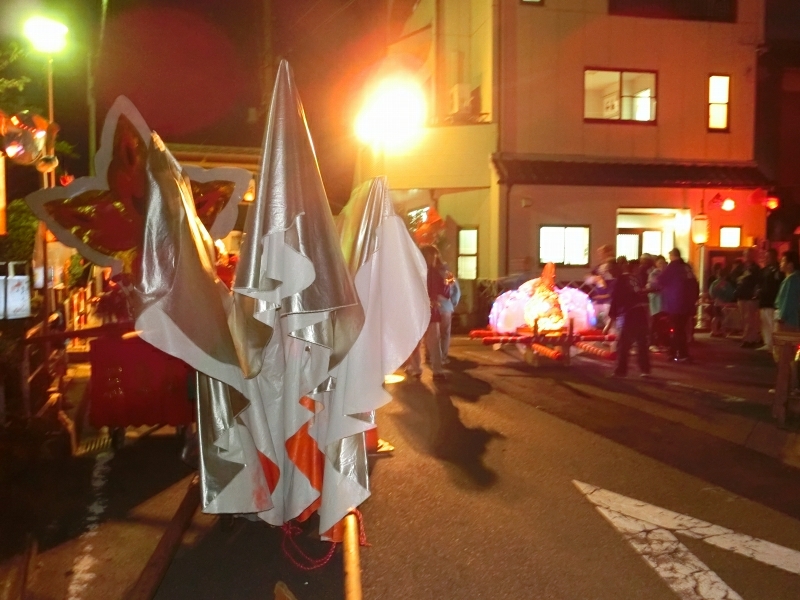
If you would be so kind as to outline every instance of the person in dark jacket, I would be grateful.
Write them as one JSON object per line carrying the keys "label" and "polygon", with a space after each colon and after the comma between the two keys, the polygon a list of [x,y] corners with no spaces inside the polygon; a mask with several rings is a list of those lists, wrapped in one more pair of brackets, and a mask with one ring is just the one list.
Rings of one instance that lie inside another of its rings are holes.
{"label": "person in dark jacket", "polygon": [[420,345],[424,343],[434,380],[446,379],[447,373],[443,368],[441,349],[441,341],[440,330],[441,314],[439,308],[439,297],[450,298],[450,293],[440,269],[441,259],[439,252],[434,246],[426,245],[419,248],[425,260],[427,267],[427,289],[430,302],[431,314],[429,325],[422,340],[409,359],[406,371],[409,376],[418,379],[422,375]]}
{"label": "person in dark jacket", "polygon": [[755,261],[755,251],[751,248],[744,250],[742,269],[735,282],[736,286],[736,297],[742,319],[743,333],[743,340],[741,346],[745,348],[755,348],[761,345],[760,339],[759,304],[757,296],[757,289],[761,276],[761,269]]}
{"label": "person in dark jacket", "polygon": [[622,267],[623,271],[617,279],[612,293],[609,314],[610,318],[605,330],[610,329],[610,324],[615,321],[618,325],[617,362],[613,377],[623,377],[627,376],[629,352],[635,340],[637,347],[637,358],[641,376],[645,377],[650,375],[648,331],[649,302],[646,287],[647,271],[641,268],[637,261],[631,261]]}
{"label": "person in dark jacket", "polygon": [[781,270],[778,260],[778,253],[773,247],[767,251],[767,263],[761,271],[761,278],[757,293],[759,307],[762,339],[766,350],[771,353],[773,349],[773,340],[775,301],[784,275]]}
{"label": "person in dark jacket", "polygon": [[688,346],[688,327],[696,305],[697,298],[699,294],[699,284],[691,268],[682,258],[679,248],[673,248],[669,254],[670,261],[658,277],[655,283],[656,288],[661,290],[662,298],[662,308],[669,316],[671,325],[670,346],[669,358],[677,362],[689,361]]}

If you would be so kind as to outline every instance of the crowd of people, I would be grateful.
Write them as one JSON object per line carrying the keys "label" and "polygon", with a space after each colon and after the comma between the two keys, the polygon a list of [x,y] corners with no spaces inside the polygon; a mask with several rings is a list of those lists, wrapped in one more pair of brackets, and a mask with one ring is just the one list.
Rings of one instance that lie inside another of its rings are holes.
{"label": "crowd of people", "polygon": [[[635,343],[641,376],[650,375],[650,350],[666,351],[670,360],[677,362],[690,361],[688,343],[692,336],[693,315],[697,312],[700,285],[691,266],[684,261],[679,250],[675,247],[669,254],[669,262],[660,256],[643,255],[637,260],[629,261],[623,257],[615,258],[612,246],[602,246],[598,251],[599,263],[585,281],[593,287],[593,298],[600,322],[606,332],[615,332],[617,336],[617,361],[613,377],[626,377],[630,350]],[[727,335],[723,325],[725,310],[735,310],[739,318],[743,348],[761,348],[773,353],[773,331],[800,331],[800,277],[797,273],[800,260],[796,251],[785,251],[779,261],[777,250],[768,249],[763,266],[757,263],[755,250],[746,248],[741,259],[736,260],[731,269],[716,264],[708,284],[709,310],[712,337]]]}
{"label": "crowd of people", "polygon": [[690,360],[688,346],[692,331],[690,326],[699,294],[699,284],[692,269],[683,259],[679,249],[675,248],[669,253],[669,263],[664,257],[645,254],[638,259],[629,261],[624,257],[615,258],[613,248],[607,244],[598,249],[599,262],[585,282],[593,287],[592,295],[600,325],[606,333],[617,333],[617,361],[613,376],[622,378],[627,375],[629,354],[635,343],[641,376],[650,376],[650,349],[665,350],[672,361],[681,362]]}
{"label": "crowd of people", "polygon": [[[669,360],[677,363],[690,361],[689,346],[694,330],[694,323],[701,287],[693,269],[683,258],[678,248],[672,248],[667,258],[645,254],[634,260],[616,257],[612,245],[603,245],[598,250],[598,263],[585,280],[585,289],[590,289],[599,325],[605,332],[616,334],[616,365],[612,377],[627,377],[630,352],[635,347],[640,374],[645,377],[651,375],[650,352],[666,353]],[[784,252],[780,258],[774,248],[766,252],[764,264],[759,266],[754,249],[746,249],[730,268],[717,263],[708,282],[708,312],[712,336],[726,336],[724,324],[725,311],[736,310],[742,335],[741,347],[773,350],[773,331],[800,331],[800,258],[795,250]],[[435,246],[425,245],[420,248],[427,265],[427,288],[431,310],[430,324],[422,340],[407,362],[406,370],[408,377],[419,378],[422,373],[422,349],[435,379],[446,379],[453,313],[461,295],[457,281]]]}

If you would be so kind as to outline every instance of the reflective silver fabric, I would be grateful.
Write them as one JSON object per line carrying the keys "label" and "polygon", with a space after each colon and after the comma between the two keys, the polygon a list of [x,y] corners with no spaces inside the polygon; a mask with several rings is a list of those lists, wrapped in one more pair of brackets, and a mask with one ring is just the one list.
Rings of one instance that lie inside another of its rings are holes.
{"label": "reflective silver fabric", "polygon": [[293,332],[294,337],[332,349],[330,367],[337,365],[355,341],[363,324],[363,314],[351,277],[343,260],[338,236],[334,226],[303,110],[288,62],[282,61],[279,67],[264,140],[255,200],[248,211],[233,289],[256,297],[259,291],[276,289],[282,283],[267,276],[265,267],[262,263],[264,238],[270,234],[283,233],[285,244],[314,263],[315,277],[313,284],[299,292],[283,299],[282,314],[287,315],[331,311],[331,318]]}
{"label": "reflective silver fabric", "polygon": [[240,393],[230,386],[200,373],[196,372],[197,405],[197,428],[199,447],[202,506],[208,506],[243,468],[242,464],[232,462],[221,457],[221,449],[214,443],[234,426],[236,416],[247,408],[248,402]]}
{"label": "reflective silver fabric", "polygon": [[213,242],[196,214],[190,188],[177,162],[155,133],[148,152],[147,167],[148,195],[140,267],[131,300],[136,316],[158,301],[161,309],[198,348],[219,362],[240,366],[246,377],[254,377],[261,368],[261,355],[272,334],[271,328],[253,318],[254,302],[252,298],[229,294],[217,279],[213,261],[214,251]]}
{"label": "reflective silver fabric", "polygon": [[378,237],[378,227],[386,217],[397,215],[391,203],[384,201],[384,196],[388,194],[388,186],[385,177],[379,177],[364,183],[355,189],[347,204],[336,218],[336,222],[339,233],[342,250],[349,270],[354,277],[360,268],[377,249]]}

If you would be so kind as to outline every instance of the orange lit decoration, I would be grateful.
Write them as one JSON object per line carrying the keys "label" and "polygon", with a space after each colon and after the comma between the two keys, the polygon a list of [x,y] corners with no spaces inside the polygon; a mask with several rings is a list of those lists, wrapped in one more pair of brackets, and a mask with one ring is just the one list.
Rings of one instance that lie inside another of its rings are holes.
{"label": "orange lit decoration", "polygon": [[498,334],[519,334],[524,331],[528,333],[535,325],[539,332],[555,331],[562,330],[571,320],[576,331],[583,331],[596,326],[596,316],[592,302],[586,293],[576,288],[568,287],[558,288],[555,284],[555,266],[548,262],[543,271],[542,276],[524,283],[517,289],[508,291],[500,295],[493,304],[489,317],[490,329],[471,333],[472,337],[484,337],[484,340],[491,339]]}
{"label": "orange lit decoration", "polygon": [[431,206],[428,210],[424,221],[412,230],[412,236],[415,242],[419,245],[428,245],[436,243],[441,232],[444,231],[446,224],[444,220],[439,214],[435,207]]}
{"label": "orange lit decoration", "polygon": [[0,135],[2,139],[3,152],[14,162],[21,165],[32,165],[42,172],[49,172],[57,166],[58,162],[55,156],[55,139],[60,126],[38,115],[28,111],[24,111],[10,117],[0,111]]}
{"label": "orange lit decoration", "polygon": [[[147,151],[151,141],[151,133],[144,120],[128,99],[120,96],[109,111],[103,130],[101,144],[95,161],[97,176],[80,178],[69,182],[65,187],[42,190],[29,195],[26,199],[34,213],[44,221],[62,243],[75,248],[87,259],[97,264],[110,267],[116,272],[133,273],[136,268],[139,249],[144,233],[143,226],[148,194]],[[239,203],[252,177],[243,169],[223,168],[206,170],[199,167],[186,166],[183,170],[192,182],[192,190],[199,217],[211,235],[220,238],[228,234],[235,223]]]}
{"label": "orange lit decoration", "polygon": [[531,328],[537,327],[539,331],[550,331],[562,329],[566,324],[559,297],[555,287],[555,266],[549,262],[544,268],[540,278],[528,281],[520,287],[520,291],[529,295],[529,299],[525,305],[524,310],[525,323]]}

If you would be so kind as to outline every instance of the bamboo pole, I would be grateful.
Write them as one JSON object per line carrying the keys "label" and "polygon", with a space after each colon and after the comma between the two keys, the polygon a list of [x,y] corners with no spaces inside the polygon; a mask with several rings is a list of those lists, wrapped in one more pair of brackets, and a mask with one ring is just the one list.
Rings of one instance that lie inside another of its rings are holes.
{"label": "bamboo pole", "polygon": [[344,525],[343,547],[344,571],[344,582],[345,600],[362,600],[361,576],[359,548],[359,525],[357,517],[353,512],[345,516]]}

